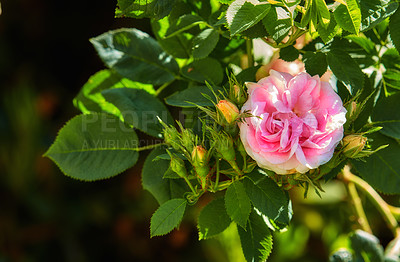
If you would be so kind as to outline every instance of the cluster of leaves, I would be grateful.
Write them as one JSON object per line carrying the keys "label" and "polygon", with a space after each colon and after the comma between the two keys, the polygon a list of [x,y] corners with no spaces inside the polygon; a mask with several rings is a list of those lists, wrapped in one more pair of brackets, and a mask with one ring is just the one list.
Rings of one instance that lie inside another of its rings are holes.
{"label": "cluster of leaves", "polygon": [[[360,162],[359,156],[352,159],[351,163],[363,178],[377,189],[386,193],[400,193],[400,162],[396,160],[400,154],[400,115],[396,103],[400,95],[400,57],[398,51],[400,42],[400,13],[397,2],[382,0],[353,0],[332,2],[321,0],[292,1],[224,0],[217,1],[183,0],[118,0],[117,17],[149,18],[154,37],[137,29],[127,28],[107,32],[90,40],[107,69],[92,75],[74,100],[74,105],[84,113],[67,122],[46,155],[52,159],[66,175],[80,180],[91,181],[110,178],[135,165],[140,151],[157,147],[164,137],[162,122],[173,127],[178,107],[185,117],[180,131],[191,130],[199,137],[207,137],[207,130],[199,119],[219,101],[217,92],[230,96],[222,90],[234,88],[224,71],[235,72],[236,84],[240,86],[246,81],[255,81],[255,74],[260,66],[253,63],[251,51],[253,38],[260,38],[272,46],[280,49],[280,58],[287,61],[302,60],[308,73],[321,76],[330,70],[333,74],[338,92],[348,109],[345,134],[367,135],[368,139],[363,156],[369,155],[382,145],[390,145]],[[220,191],[217,198],[204,207],[198,219],[200,239],[206,239],[221,233],[232,221],[236,222],[245,257],[249,261],[262,261],[267,258],[272,246],[271,230],[279,230],[290,224],[291,206],[287,193],[278,186],[283,184],[257,168],[245,171],[246,158],[239,166],[238,176],[225,174],[225,187],[213,187],[220,182],[211,172],[206,189],[192,168],[185,180],[171,173],[171,157],[164,146],[159,146],[148,155],[142,170],[143,187],[155,197],[161,206],[151,218],[151,236],[166,234],[179,225],[189,204],[206,192]],[[338,173],[346,161],[334,157],[325,171],[318,170],[317,178],[329,173],[329,179]],[[193,164],[191,152],[173,151],[173,156],[182,157],[187,168]],[[313,40],[300,50],[294,45],[299,37],[305,34]],[[216,150],[209,159],[211,167],[217,166],[220,158]],[[205,143],[203,138],[201,144],[212,152],[214,145]],[[235,148],[240,147],[237,134],[233,134]],[[139,138],[153,137],[151,145]],[[246,69],[242,61],[246,54],[248,60]],[[215,130],[224,129],[219,124]]]}

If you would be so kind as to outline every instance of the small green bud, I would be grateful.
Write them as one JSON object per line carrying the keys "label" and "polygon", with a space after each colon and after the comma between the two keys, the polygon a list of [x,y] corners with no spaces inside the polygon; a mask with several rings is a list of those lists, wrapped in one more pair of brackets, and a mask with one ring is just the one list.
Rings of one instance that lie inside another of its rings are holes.
{"label": "small green bud", "polygon": [[361,135],[347,135],[347,136],[343,138],[342,143],[343,141],[343,146],[342,150],[344,155],[345,156],[349,158],[357,158],[357,156],[363,149],[367,141],[367,138]]}
{"label": "small green bud", "polygon": [[184,161],[180,158],[171,153],[167,150],[167,151],[171,158],[170,166],[171,170],[178,174],[181,177],[187,177],[187,172]]}
{"label": "small green bud", "polygon": [[194,148],[192,152],[192,161],[194,166],[203,166],[206,164],[207,164],[208,159],[207,158],[207,150],[203,148],[203,147],[199,145]]}
{"label": "small green bud", "polygon": [[218,104],[216,105],[218,113],[219,119],[221,119],[220,123],[223,125],[225,124],[224,121],[229,125],[235,122],[239,115],[239,110],[236,105],[231,102],[227,100],[220,100]]}
{"label": "small green bud", "polygon": [[236,84],[235,84],[231,86],[230,90],[230,94],[229,96],[230,100],[239,105],[241,105],[245,103],[247,99],[247,95],[243,87]]}
{"label": "small green bud", "polygon": [[180,149],[180,145],[179,141],[180,137],[179,133],[175,127],[170,126],[166,126],[163,131],[164,135],[164,141],[168,144],[172,146],[175,150],[179,150]]}
{"label": "small green bud", "polygon": [[182,129],[181,138],[182,136],[182,145],[190,152],[192,151],[195,144],[196,139],[196,135],[194,134],[192,130],[186,129]]}
{"label": "small green bud", "polygon": [[229,135],[223,133],[221,134],[217,134],[217,136],[213,138],[216,141],[215,146],[216,149],[226,161],[230,162],[231,161],[235,161],[236,157],[234,145],[233,140]]}

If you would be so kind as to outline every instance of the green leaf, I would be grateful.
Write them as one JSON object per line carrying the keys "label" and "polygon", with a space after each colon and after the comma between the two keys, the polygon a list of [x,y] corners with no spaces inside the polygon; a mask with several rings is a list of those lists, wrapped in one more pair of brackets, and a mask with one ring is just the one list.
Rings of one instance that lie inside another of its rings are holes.
{"label": "green leaf", "polygon": [[200,24],[204,24],[206,23],[200,16],[196,15],[189,14],[185,14],[180,17],[179,18],[176,22],[169,27],[165,36],[167,38],[174,36],[195,26]]}
{"label": "green leaf", "polygon": [[174,6],[176,0],[145,0],[147,1],[139,0],[118,0],[118,8],[116,9],[115,16],[118,17],[145,18],[143,17],[151,18],[155,18],[160,19],[169,14]]}
{"label": "green leaf", "polygon": [[[383,127],[380,132],[386,135],[396,139],[400,139],[400,111],[399,109],[400,93],[399,93],[386,97],[381,96],[375,107],[372,116],[372,121],[377,122],[379,126]],[[399,75],[396,76],[400,79]]]}
{"label": "green leaf", "polygon": [[208,205],[203,208],[198,218],[199,239],[208,239],[217,235],[222,232],[230,225],[231,221],[227,213],[226,212],[224,202],[224,198],[218,198],[209,203]]}
{"label": "green leaf", "polygon": [[243,70],[237,75],[236,76],[237,81],[241,84],[243,84],[246,82],[256,82],[256,74],[261,65],[257,65],[257,66],[247,68]]}
{"label": "green leaf", "polygon": [[325,2],[325,0],[314,0],[314,2],[316,6],[318,12],[318,16],[319,24],[321,24],[326,27],[330,24],[330,18],[331,16],[328,8]]}
{"label": "green leaf", "polygon": [[223,70],[220,63],[216,59],[210,58],[203,59],[194,61],[188,65],[185,66],[181,69],[182,75],[190,79],[204,84],[206,80],[211,84],[219,85],[223,79]]}
{"label": "green leaf", "polygon": [[338,6],[334,12],[336,22],[344,29],[352,33],[357,34],[359,33],[361,22],[361,11],[357,0],[347,0],[346,3],[347,5],[342,4]]}
{"label": "green leaf", "polygon": [[[142,89],[151,94],[155,93],[155,89],[151,85],[134,82],[128,79],[122,77],[116,73],[109,70],[101,70],[89,78],[87,82],[82,88],[78,94],[74,99],[73,102],[76,107],[84,113],[95,112],[107,112],[116,116],[120,116],[119,110],[112,104],[106,101],[106,100],[101,93],[103,90],[126,87],[127,88],[138,89]],[[122,116],[120,119],[122,120]]]}
{"label": "green leaf", "polygon": [[214,49],[216,46],[219,40],[219,32],[213,29],[209,28],[203,31],[193,39],[193,41],[192,54],[195,59],[199,59],[207,57]]}
{"label": "green leaf", "polygon": [[299,57],[299,51],[293,46],[286,46],[288,47],[281,48],[279,53],[280,57],[280,59],[285,60],[283,61],[291,62],[295,60]]}
{"label": "green leaf", "polygon": [[252,2],[244,0],[237,0],[230,5],[226,13],[226,19],[231,33],[229,34],[232,36],[242,32],[248,29],[256,24],[264,18],[269,11],[271,7],[270,3],[265,2],[253,1]]}
{"label": "green leaf", "polygon": [[151,237],[163,235],[167,234],[175,228],[178,227],[183,217],[187,203],[185,199],[171,199],[160,206],[153,215],[151,219],[151,223],[150,230]]}
{"label": "green leaf", "polygon": [[231,219],[239,225],[244,228],[246,228],[247,221],[249,217],[251,210],[251,205],[250,200],[247,194],[243,185],[240,181],[236,181],[229,186],[225,194],[225,204],[226,210]]}
{"label": "green leaf", "polygon": [[172,81],[179,70],[178,65],[173,57],[164,52],[158,43],[146,33],[136,29],[128,29],[126,28],[107,32],[90,40],[97,51],[100,57],[107,66],[126,78],[143,83],[158,85]]}
{"label": "green leaf", "polygon": [[398,10],[390,17],[389,27],[390,33],[390,37],[392,40],[397,50],[400,52],[400,29],[399,31],[400,25],[400,9],[396,9]]}
{"label": "green leaf", "polygon": [[287,194],[271,179],[264,173],[260,169],[255,169],[251,173],[247,175],[243,182],[245,188],[248,196],[253,204],[262,214],[275,221],[288,225],[291,219],[292,213],[290,200]]}
{"label": "green leaf", "polygon": [[286,9],[282,7],[278,6],[272,6],[267,16],[266,15],[262,21],[262,22],[271,37],[278,43],[280,43],[288,34],[291,28],[292,24],[292,20],[290,14],[290,12]]}
{"label": "green leaf", "polygon": [[360,6],[362,18],[361,23],[360,31],[366,31],[374,27],[380,23],[385,19],[390,16],[395,12],[398,7],[398,3],[385,0],[369,0],[367,1],[360,1]]}
{"label": "green leaf", "polygon": [[265,222],[264,219],[253,210],[250,215],[246,231],[241,227],[237,227],[241,242],[243,253],[245,257],[247,262],[262,262],[266,261],[272,250],[273,240],[271,232]]}
{"label": "green leaf", "polygon": [[77,116],[70,120],[66,124],[59,132],[58,136],[53,144],[44,155],[50,158],[57,164],[64,174],[73,178],[86,181],[91,181],[109,178],[118,174],[131,167],[136,163],[138,156],[137,148],[139,144],[138,139],[134,130],[126,126],[117,118],[111,115],[95,113]]}
{"label": "green leaf", "polygon": [[154,162],[153,160],[159,156],[165,154],[165,149],[161,148],[156,148],[149,154],[144,163],[142,171],[142,184],[143,188],[151,193],[155,198],[159,204],[161,204],[171,199],[177,198],[181,198],[186,191],[190,190],[183,181],[182,179],[179,180],[163,179],[164,175],[168,169],[170,164],[170,160],[160,159]]}
{"label": "green leaf", "polygon": [[364,76],[359,66],[346,52],[337,50],[331,50],[327,55],[328,64],[333,73],[337,78],[339,80],[348,88],[350,94],[355,95],[357,91],[363,87]]}
{"label": "green leaf", "polygon": [[303,56],[303,63],[304,61],[306,71],[312,76],[317,75],[322,76],[327,70],[327,62],[326,55],[325,53],[315,52],[311,52],[307,51]]}
{"label": "green leaf", "polygon": [[324,43],[327,43],[333,39],[333,38],[337,33],[339,27],[338,27],[334,16],[332,12],[330,15],[332,15],[331,16],[329,25],[327,27],[321,24],[318,24],[317,29],[317,31]]}
{"label": "green leaf", "polygon": [[165,38],[166,33],[170,25],[169,16],[159,20],[152,19],[151,24],[152,30],[158,42],[165,51],[176,58],[190,58],[190,50],[192,46],[192,36],[188,34],[179,34],[175,36],[169,38]]}
{"label": "green leaf", "polygon": [[166,123],[171,124],[173,123],[173,119],[165,105],[154,96],[142,90],[123,88],[117,88],[119,89],[104,90],[102,93],[106,100],[115,105],[120,111],[125,122],[152,136],[161,138],[162,127],[157,118],[158,117]]}
{"label": "green leaf", "polygon": [[349,35],[345,37],[347,39],[363,48],[368,54],[377,55],[378,55],[376,48],[376,45],[369,39],[364,36],[363,37],[361,36]]}
{"label": "green leaf", "polygon": [[386,69],[393,69],[400,70],[400,56],[398,52],[395,48],[390,48],[384,53],[381,59],[381,60],[384,65]]}
{"label": "green leaf", "polygon": [[[195,104],[201,106],[215,106],[212,102],[202,95],[204,94],[212,98],[215,103],[217,103],[217,99],[212,92],[207,86],[192,86],[182,91],[175,93],[165,99],[166,103],[169,105],[181,107],[195,107],[194,103]],[[214,92],[218,93],[218,91],[223,89],[215,87]]]}
{"label": "green leaf", "polygon": [[369,184],[383,193],[392,194],[400,194],[400,161],[397,159],[400,154],[400,146],[397,141],[379,133],[374,133],[369,136],[374,140],[370,143],[373,150],[380,146],[390,144],[387,148],[382,149],[365,159],[365,162],[354,160],[352,160],[352,164],[360,174]]}
{"label": "green leaf", "polygon": [[383,75],[386,87],[387,86],[396,89],[400,90],[400,70],[392,69],[388,69]]}

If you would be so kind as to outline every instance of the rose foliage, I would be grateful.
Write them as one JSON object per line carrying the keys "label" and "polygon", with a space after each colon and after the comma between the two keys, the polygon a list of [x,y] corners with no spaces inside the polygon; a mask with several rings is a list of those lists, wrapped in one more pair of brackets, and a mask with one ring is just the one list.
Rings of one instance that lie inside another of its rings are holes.
{"label": "rose foliage", "polygon": [[[197,200],[212,199],[201,211],[197,220],[200,240],[222,235],[232,223],[241,244],[246,261],[266,261],[272,251],[273,235],[288,228],[293,215],[290,189],[302,187],[305,197],[310,189],[324,199],[324,182],[336,179],[349,186],[349,193],[354,195],[353,184],[373,199],[381,198],[377,192],[400,195],[400,112],[398,104],[400,97],[400,14],[398,1],[364,0],[331,1],[319,0],[290,1],[218,0],[118,0],[115,17],[148,18],[152,31],[146,33],[134,28],[123,28],[107,32],[90,40],[106,68],[92,75],[72,102],[82,113],[66,123],[45,155],[53,160],[65,175],[84,181],[92,181],[110,178],[134,166],[139,159],[143,159],[142,178],[143,188],[151,193],[160,205],[151,218],[150,237],[165,235],[179,226],[187,210],[198,208]],[[373,236],[365,217],[354,222],[362,231],[356,231],[347,236],[347,247],[331,255],[331,261],[382,261],[399,257],[399,252],[388,245],[385,253],[377,238]],[[397,222],[390,208],[379,208],[393,233],[398,232]],[[385,206],[384,200],[372,202]],[[355,215],[363,217],[359,207]]]}

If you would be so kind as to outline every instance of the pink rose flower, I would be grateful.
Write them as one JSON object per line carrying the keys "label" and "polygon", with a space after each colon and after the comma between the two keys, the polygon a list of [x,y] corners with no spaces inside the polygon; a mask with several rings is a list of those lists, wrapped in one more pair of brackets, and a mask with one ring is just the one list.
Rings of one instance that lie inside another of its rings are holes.
{"label": "pink rose flower", "polygon": [[296,76],[271,70],[270,76],[262,79],[256,83],[247,83],[249,98],[242,108],[241,112],[247,111],[254,116],[246,118],[244,122],[239,124],[240,130],[240,137],[247,152],[257,163],[261,167],[273,171],[278,174],[304,173],[329,161],[333,155],[334,149],[343,137],[343,125],[346,121],[345,115],[346,111],[339,96],[335,92],[328,82],[320,81],[318,76],[311,77],[308,73],[300,73]]}

